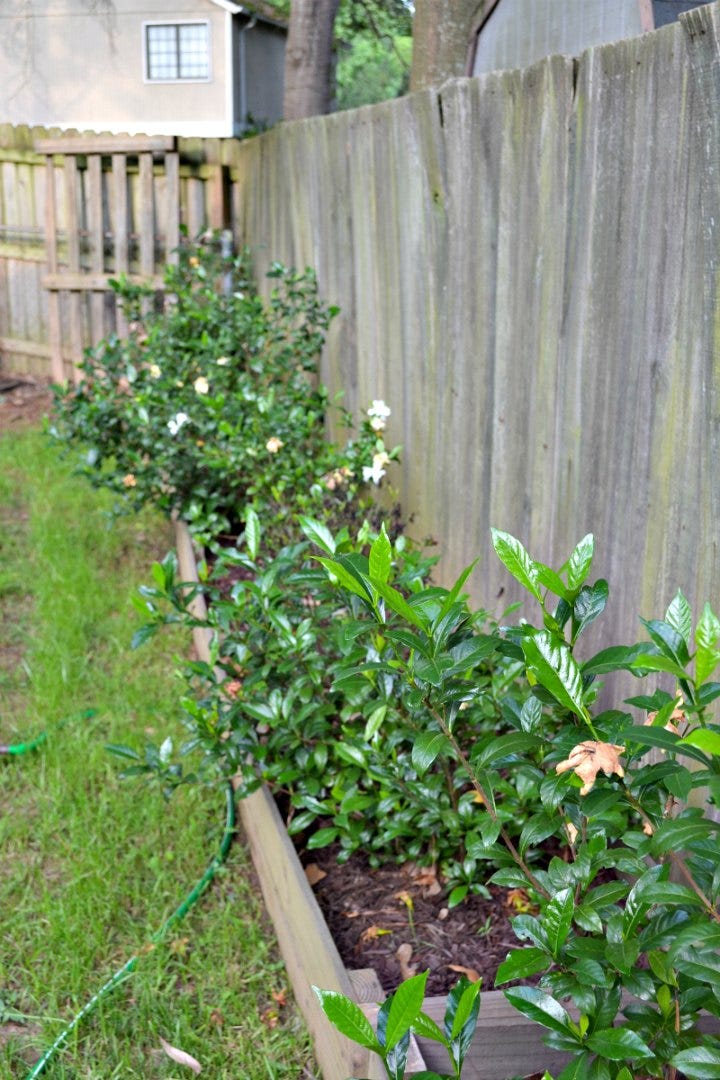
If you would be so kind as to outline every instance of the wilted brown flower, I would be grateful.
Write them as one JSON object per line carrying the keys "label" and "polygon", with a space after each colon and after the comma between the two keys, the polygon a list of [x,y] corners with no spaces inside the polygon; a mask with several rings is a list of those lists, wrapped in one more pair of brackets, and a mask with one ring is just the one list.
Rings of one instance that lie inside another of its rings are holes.
{"label": "wilted brown flower", "polygon": [[587,794],[593,787],[600,769],[608,776],[614,773],[623,778],[624,770],[620,763],[618,755],[625,751],[625,747],[597,741],[586,741],[574,746],[567,759],[557,764],[555,768],[558,774],[572,769],[583,782],[583,786],[580,791],[581,796]]}

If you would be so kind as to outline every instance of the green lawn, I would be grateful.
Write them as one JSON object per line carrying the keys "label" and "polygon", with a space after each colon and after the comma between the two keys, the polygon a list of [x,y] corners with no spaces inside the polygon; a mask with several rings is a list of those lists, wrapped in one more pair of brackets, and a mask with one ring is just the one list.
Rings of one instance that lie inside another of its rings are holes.
{"label": "green lawn", "polygon": [[[127,646],[140,618],[129,603],[134,588],[149,577],[150,564],[171,545],[168,526],[149,516],[110,521],[107,499],[77,479],[38,433],[0,436],[0,744],[50,730],[48,742],[37,752],[0,760],[0,1078],[23,1078],[66,1023],[119,967],[141,948],[198,879],[218,846],[224,820],[224,798],[219,790],[182,790],[166,805],[157,789],[118,779],[119,762],[103,749],[110,741],[141,745],[147,731],[155,741],[178,734],[174,658],[189,646],[185,639],[166,636],[134,653]],[[135,974],[100,1005],[43,1075],[52,1078],[99,1080],[190,1076],[190,1069],[172,1062],[162,1051],[160,1038],[196,1057],[212,1080],[316,1077],[308,1039],[287,991],[286,978],[252,881],[248,856],[239,842],[211,888],[163,944],[142,956]],[[74,720],[57,729],[60,719],[90,708],[98,710],[92,719]]]}

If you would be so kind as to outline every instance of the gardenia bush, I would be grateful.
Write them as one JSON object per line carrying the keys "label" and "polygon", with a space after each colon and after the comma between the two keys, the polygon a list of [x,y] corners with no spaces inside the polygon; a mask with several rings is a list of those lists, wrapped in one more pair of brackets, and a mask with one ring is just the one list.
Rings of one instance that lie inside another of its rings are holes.
{"label": "gardenia bush", "polygon": [[[365,564],[340,554],[320,559],[346,596],[375,618],[375,628],[353,618],[347,629],[357,643],[367,633],[405,642],[406,652],[381,653],[367,668],[371,679],[400,678],[430,721],[417,740],[415,756],[427,769],[440,757],[476,791],[477,844],[489,858],[507,862],[488,879],[498,884],[527,889],[540,913],[517,915],[512,926],[521,944],[499,968],[496,985],[536,975],[540,983],[504,991],[516,1009],[547,1029],[547,1044],[572,1056],[559,1080],[631,1080],[638,1077],[719,1077],[720,1039],[700,1032],[701,1011],[720,1017],[720,824],[712,812],[720,799],[720,728],[707,710],[720,695],[720,683],[710,680],[720,661],[720,622],[708,604],[695,624],[687,599],[678,592],[662,620],[642,620],[650,640],[578,658],[580,635],[605,609],[609,588],[603,579],[587,585],[593,554],[592,536],[584,537],[558,572],[531,558],[519,540],[493,529],[494,548],[503,563],[538,605],[540,621],[497,630],[492,651],[516,660],[525,673],[525,699],[511,733],[481,739],[468,750],[457,737],[462,705],[473,692],[458,679],[457,653],[448,646],[448,624],[467,573],[461,577],[439,610],[428,608],[425,587],[410,595],[397,587],[391,549],[381,533]],[[390,1047],[386,1031],[368,1032],[349,1002],[321,994],[328,1014],[342,1030],[383,1055],[389,1076],[403,1076],[405,1058],[395,1050],[389,1067],[387,1050],[401,1046],[407,1029],[449,1044],[454,1025],[441,1032],[421,1012],[421,997],[409,992]],[[528,771],[536,776],[539,797],[517,841],[509,834],[501,814],[505,784]],[[643,682],[643,692],[615,708],[594,712],[599,677],[618,670],[630,671]],[[657,687],[658,677],[670,678],[670,691]]]}
{"label": "gardenia bush", "polygon": [[[153,292],[121,280],[113,283],[131,326],[127,338],[111,337],[86,353],[78,385],[55,388],[54,438],[71,448],[85,447],[80,469],[93,484],[110,488],[126,508],[149,504],[187,520],[196,536],[207,542],[223,534],[236,535],[249,504],[261,510],[268,533],[274,525],[278,549],[288,537],[287,524],[297,512],[345,514],[349,507],[357,508],[363,485],[378,484],[396,451],[387,451],[382,435],[389,409],[380,400],[373,405],[360,432],[341,449],[327,440],[328,393],[316,380],[318,359],[329,324],[337,309],[322,304],[313,272],[299,273],[275,264],[269,276],[275,284],[268,302],[260,296],[250,273],[247,255],[223,259],[213,238],[204,243],[185,244],[165,272],[164,303],[159,309]],[[350,427],[349,415],[340,408],[339,421]]]}
{"label": "gardenia bush", "polygon": [[[345,612],[313,549],[365,566],[364,554],[377,538],[367,522],[352,542],[346,526],[334,535],[324,523],[303,516],[298,522],[305,539],[273,556],[264,549],[259,518],[250,510],[240,546],[221,552],[208,579],[194,586],[178,580],[174,554],[154,567],[155,585],[142,588],[139,606],[149,620],[136,639],[142,642],[161,626],[174,623],[210,628],[215,642],[212,664],[185,664],[184,722],[189,734],[176,756],[161,758],[158,747],[121,750],[132,762],[131,773],[159,771],[166,789],[219,774],[232,778],[241,797],[266,783],[278,799],[289,830],[311,849],[338,843],[342,862],[356,849],[365,852],[372,865],[395,861],[437,865],[449,889],[450,907],[462,901],[469,891],[488,893],[477,864],[476,795],[468,779],[449,772],[440,758],[427,767],[424,735],[433,718],[396,675],[374,676],[374,665],[406,650],[403,634],[379,634],[357,598],[350,600],[355,622],[349,629]],[[453,602],[447,643],[456,658],[457,683],[466,693],[456,734],[466,748],[508,729],[521,704],[512,696],[515,662],[499,655],[491,666],[486,659],[495,646],[486,612],[471,613],[464,598]],[[402,533],[391,542],[384,530],[380,536],[392,547],[397,583],[406,590],[424,592],[425,611],[440,611],[449,593],[427,583],[433,562]],[[503,818],[516,838],[538,792],[530,776],[513,788],[508,785]],[[195,601],[200,592],[208,602],[208,617],[198,620]]]}

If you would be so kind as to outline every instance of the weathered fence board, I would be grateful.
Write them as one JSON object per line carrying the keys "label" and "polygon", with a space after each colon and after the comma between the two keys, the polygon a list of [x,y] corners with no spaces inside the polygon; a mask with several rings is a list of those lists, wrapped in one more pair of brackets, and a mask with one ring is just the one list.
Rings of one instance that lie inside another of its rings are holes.
{"label": "weathered fence board", "polygon": [[[394,410],[387,438],[403,444],[403,461],[391,477],[414,520],[413,531],[440,540],[446,579],[479,554],[473,593],[499,610],[517,594],[490,551],[490,524],[515,532],[544,561],[558,563],[587,530],[597,534],[597,570],[615,587],[604,638],[634,639],[637,614],[660,614],[679,585],[694,602],[717,597],[720,581],[717,533],[720,514],[720,357],[718,351],[718,229],[720,225],[720,5],[712,4],[657,32],[588,51],[577,59],[552,57],[524,71],[493,73],[380,105],[278,127],[250,141],[182,140],[162,176],[152,164],[153,146],[139,145],[125,175],[106,169],[118,143],[106,140],[100,185],[116,271],[158,275],[158,259],[177,237],[178,222],[194,233],[209,224],[232,224],[238,244],[250,244],[260,277],[273,260],[317,269],[323,295],[341,308],[323,359],[322,377],[356,415],[375,397],[384,397]],[[0,283],[0,353],[14,362],[40,363],[49,345],[54,301],[31,310],[26,297],[42,272],[39,230],[56,191],[57,273],[68,273],[78,261],[70,240],[62,158],[45,159],[32,152],[33,132],[0,128]],[[97,178],[79,158],[83,197],[92,197],[83,221],[97,222]],[[78,272],[99,275],[98,258]],[[59,330],[68,342],[66,315]]]}

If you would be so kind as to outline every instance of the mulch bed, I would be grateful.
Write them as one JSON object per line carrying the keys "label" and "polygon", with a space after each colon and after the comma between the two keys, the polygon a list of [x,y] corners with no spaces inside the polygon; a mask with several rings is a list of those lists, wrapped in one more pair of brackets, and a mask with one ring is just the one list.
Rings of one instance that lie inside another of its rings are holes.
{"label": "mulch bed", "polygon": [[527,908],[525,894],[491,887],[491,899],[471,895],[454,909],[447,909],[447,891],[430,870],[408,864],[371,869],[364,855],[356,853],[343,865],[337,863],[337,846],[303,853],[302,860],[313,890],[345,966],[349,969],[374,968],[385,991],[392,991],[408,974],[429,970],[427,992],[435,996],[447,993],[463,972],[473,980],[480,976],[485,989],[493,989],[497,968],[512,948],[520,947],[510,925],[510,918]]}
{"label": "mulch bed", "polygon": [[52,405],[52,394],[46,383],[28,376],[13,376],[0,371],[0,434],[39,424],[44,416],[49,413]]}

